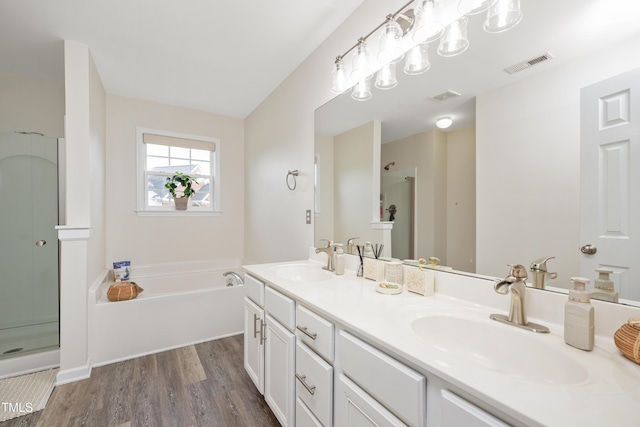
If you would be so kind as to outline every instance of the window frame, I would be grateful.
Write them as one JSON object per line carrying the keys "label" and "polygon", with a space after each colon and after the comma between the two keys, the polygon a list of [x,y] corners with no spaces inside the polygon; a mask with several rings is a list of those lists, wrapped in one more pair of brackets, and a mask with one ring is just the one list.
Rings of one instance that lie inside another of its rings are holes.
{"label": "window frame", "polygon": [[[142,127],[136,127],[137,162],[136,185],[136,211],[139,216],[219,216],[221,213],[220,198],[220,172],[221,142],[219,138],[210,137]],[[211,170],[210,183],[212,195],[212,199],[209,207],[194,207],[190,206],[186,211],[176,210],[172,207],[154,206],[147,206],[147,200],[148,196],[146,184],[146,177],[147,145],[143,140],[144,133],[156,135],[211,143],[215,145],[214,151],[211,151],[210,162]]]}

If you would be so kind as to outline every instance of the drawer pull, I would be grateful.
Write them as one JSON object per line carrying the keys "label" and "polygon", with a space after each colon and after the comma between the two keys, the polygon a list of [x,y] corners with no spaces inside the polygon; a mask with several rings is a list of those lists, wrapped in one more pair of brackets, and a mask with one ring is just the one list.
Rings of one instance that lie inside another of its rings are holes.
{"label": "drawer pull", "polygon": [[262,345],[266,340],[266,322],[261,322],[260,331],[260,345]]}
{"label": "drawer pull", "polygon": [[303,333],[312,339],[315,340],[317,336],[317,333],[309,333],[306,326],[300,327],[302,326],[296,326],[296,329],[300,330]]}
{"label": "drawer pull", "polygon": [[295,375],[296,377],[302,384],[311,395],[314,395],[316,387],[317,386],[309,386],[306,382],[306,375],[300,375],[296,373]]}
{"label": "drawer pull", "polygon": [[253,326],[254,332],[253,330],[254,335],[254,339],[257,338],[258,332],[256,325],[256,322],[261,319],[254,313],[253,315],[254,317],[253,322]]}

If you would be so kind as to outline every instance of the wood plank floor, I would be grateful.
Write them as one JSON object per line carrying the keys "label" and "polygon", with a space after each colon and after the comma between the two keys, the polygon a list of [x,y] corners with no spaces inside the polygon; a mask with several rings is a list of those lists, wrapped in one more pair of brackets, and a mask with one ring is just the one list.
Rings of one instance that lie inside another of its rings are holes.
{"label": "wood plank floor", "polygon": [[197,427],[260,427],[279,426],[279,423],[245,371],[243,364],[243,335],[238,335],[104,366],[92,370],[91,378],[56,387],[44,410],[1,423],[0,427],[73,427],[77,426],[100,427],[133,427],[144,426]]}

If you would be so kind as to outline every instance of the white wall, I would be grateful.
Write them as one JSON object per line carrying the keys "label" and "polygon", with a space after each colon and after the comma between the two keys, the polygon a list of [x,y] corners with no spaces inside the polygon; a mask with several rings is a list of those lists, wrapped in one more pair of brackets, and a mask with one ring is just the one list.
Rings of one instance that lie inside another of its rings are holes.
{"label": "white wall", "polygon": [[315,134],[315,154],[318,164],[318,173],[319,187],[317,199],[318,205],[314,216],[315,220],[315,241],[314,246],[319,247],[323,245],[318,239],[324,238],[328,239],[333,238],[334,234],[334,159],[334,142],[333,137],[324,135]]}
{"label": "white wall", "polygon": [[374,221],[379,221],[379,208],[372,212],[373,201],[372,195],[379,195],[379,183],[375,189],[371,178],[379,168],[379,161],[376,165],[374,153],[380,152],[380,122],[373,121],[348,131],[334,137],[334,167],[333,191],[334,197],[334,231],[333,235],[325,237],[346,245],[348,239],[358,237],[358,244],[363,244],[368,241],[374,244],[382,242],[382,234],[380,230],[372,230],[370,223]]}
{"label": "white wall", "polygon": [[[107,228],[106,251],[106,264],[108,268],[115,261],[130,260],[133,266],[173,262],[200,261],[225,258],[242,258],[244,250],[244,143],[244,120],[191,109],[108,94],[107,99],[107,145],[106,222]],[[221,156],[221,215],[217,217],[202,216],[148,217],[136,215],[136,130],[137,126],[175,132],[219,138],[221,142],[217,155]],[[258,213],[269,215],[280,211],[278,207],[269,202],[260,206]],[[281,184],[285,188],[285,172],[280,178]]]}
{"label": "white wall", "polygon": [[[335,96],[330,92],[331,68],[336,56],[342,53],[356,42],[358,38],[370,31],[372,24],[402,5],[403,1],[367,0],[312,54],[246,119],[245,138],[246,155],[245,159],[246,175],[245,200],[246,214],[245,227],[246,257],[257,262],[270,262],[307,258],[309,247],[313,245],[313,224],[305,225],[305,210],[313,208],[314,193],[313,178],[314,131],[314,111]],[[298,186],[295,192],[288,191],[284,178],[289,169],[299,169]]]}
{"label": "white wall", "polygon": [[476,177],[475,127],[467,128],[447,133],[447,198],[446,202],[447,206],[446,214],[447,218],[447,265],[459,271],[476,272]]}
{"label": "white wall", "polygon": [[20,131],[41,133],[46,136],[59,137],[64,136],[65,90],[63,82],[55,82],[21,76],[0,73],[0,125],[0,129],[9,132]]}
{"label": "white wall", "polygon": [[555,256],[548,266],[551,271],[558,271],[559,277],[552,286],[570,286],[569,278],[579,273],[580,218],[579,187],[580,165],[580,88],[620,73],[640,66],[640,39],[636,38],[535,75],[505,87],[477,97],[477,269],[479,273],[503,277],[508,271],[507,263],[519,263],[527,266],[535,259],[529,254],[536,253],[536,257]]}

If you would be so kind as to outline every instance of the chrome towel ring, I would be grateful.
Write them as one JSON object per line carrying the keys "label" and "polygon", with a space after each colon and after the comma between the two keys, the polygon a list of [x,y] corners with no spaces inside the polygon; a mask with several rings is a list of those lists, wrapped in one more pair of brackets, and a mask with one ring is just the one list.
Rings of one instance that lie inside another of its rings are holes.
{"label": "chrome towel ring", "polygon": [[[293,191],[296,189],[297,181],[296,183],[296,178],[299,174],[299,170],[289,170],[286,177],[286,183],[289,190]],[[293,178],[293,185],[290,184],[290,180],[289,177],[292,176]]]}

